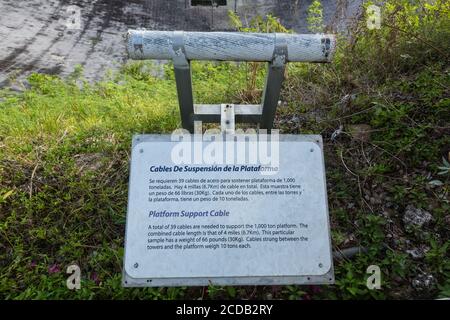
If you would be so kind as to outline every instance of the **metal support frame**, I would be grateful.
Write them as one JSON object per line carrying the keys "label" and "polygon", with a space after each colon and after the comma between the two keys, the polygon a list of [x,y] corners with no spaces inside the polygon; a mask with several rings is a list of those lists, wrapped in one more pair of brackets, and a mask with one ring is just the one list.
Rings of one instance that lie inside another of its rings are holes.
{"label": "metal support frame", "polygon": [[260,128],[266,129],[270,130],[272,128],[278,102],[283,81],[284,80],[285,66],[287,59],[287,44],[283,34],[277,34],[275,41],[275,47],[272,61],[268,63],[268,68],[262,104],[262,111],[260,123]]}
{"label": "metal support frame", "polygon": [[235,128],[235,108],[233,104],[222,104],[221,107],[221,129],[223,133],[228,134],[234,134]]}
{"label": "metal support frame", "polygon": [[[274,120],[284,76],[286,63],[291,62],[330,62],[335,50],[336,40],[334,36],[329,34],[301,34],[267,33],[215,32],[156,31],[151,30],[129,30],[127,38],[127,48],[130,59],[169,59],[173,60],[182,125],[186,129],[191,132],[195,130],[194,121],[201,121],[207,123],[227,123],[222,121],[221,117],[227,115],[227,120],[231,121],[228,116],[230,112],[224,114],[221,104],[210,105],[202,104],[194,104],[190,63],[191,60],[218,61],[245,61],[266,62],[268,66],[263,95],[261,104],[255,105],[227,104],[232,107],[235,118],[233,122],[256,123],[261,128],[270,131]],[[223,130],[233,130],[230,126],[222,126]]]}
{"label": "metal support frame", "polygon": [[194,132],[194,110],[192,84],[190,62],[186,57],[185,53],[183,32],[178,31],[174,32],[173,45],[173,49],[175,54],[173,58],[174,70],[181,117],[182,122],[182,126],[190,132]]}
{"label": "metal support frame", "polygon": [[[234,126],[235,122],[253,123],[259,123],[261,129],[266,129],[270,131],[272,127],[279,99],[281,89],[284,78],[285,67],[287,59],[287,44],[282,34],[277,34],[275,41],[275,48],[272,60],[268,65],[264,91],[261,105],[236,105],[232,104],[212,105],[199,104],[195,105],[193,100],[192,85],[190,62],[186,57],[184,45],[183,32],[174,32],[173,49],[175,53],[173,60],[175,76],[182,124],[184,128],[192,133],[194,130],[194,121],[201,121],[207,123],[221,123],[222,132],[234,132]],[[232,114],[232,120],[230,114]]]}

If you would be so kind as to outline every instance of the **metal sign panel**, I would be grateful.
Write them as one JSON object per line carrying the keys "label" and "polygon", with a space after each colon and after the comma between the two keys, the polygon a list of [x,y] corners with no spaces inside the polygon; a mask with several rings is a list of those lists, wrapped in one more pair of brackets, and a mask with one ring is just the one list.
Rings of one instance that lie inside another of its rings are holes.
{"label": "metal sign panel", "polygon": [[140,286],[233,285],[320,284],[334,283],[322,141],[321,136],[309,135],[279,135],[279,159],[276,172],[263,173],[261,165],[195,165],[173,164],[173,149],[179,142],[172,142],[169,135],[140,135],[133,138],[126,230],[123,285],[130,287]]}

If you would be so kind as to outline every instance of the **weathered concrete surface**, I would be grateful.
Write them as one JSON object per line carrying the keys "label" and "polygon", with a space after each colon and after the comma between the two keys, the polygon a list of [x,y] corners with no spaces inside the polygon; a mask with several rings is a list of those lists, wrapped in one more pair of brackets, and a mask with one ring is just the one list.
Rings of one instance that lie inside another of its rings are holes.
{"label": "weathered concrete surface", "polygon": [[[249,19],[254,16],[272,13],[279,18],[283,24],[299,32],[306,32],[306,9],[313,0],[227,0],[227,6],[214,7],[190,6],[190,0],[31,0],[24,1],[9,0],[0,0],[0,87],[9,85],[12,79],[22,79],[31,72],[39,72],[66,75],[72,72],[77,64],[83,65],[85,77],[92,80],[100,79],[108,69],[114,69],[126,59],[124,36],[128,28],[144,28],[156,30],[187,30],[191,31],[230,30],[227,14],[227,10],[234,10],[243,17]],[[361,0],[322,0],[326,22],[341,26],[356,12]],[[73,12],[67,11],[70,5],[79,6],[81,14],[80,28],[73,28],[77,24],[72,25]]]}

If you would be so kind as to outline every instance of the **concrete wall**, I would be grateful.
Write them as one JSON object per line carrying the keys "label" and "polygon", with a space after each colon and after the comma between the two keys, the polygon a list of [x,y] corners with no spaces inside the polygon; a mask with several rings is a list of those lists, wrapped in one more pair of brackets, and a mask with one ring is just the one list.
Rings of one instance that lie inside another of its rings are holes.
{"label": "concrete wall", "polygon": [[[227,0],[227,6],[218,7],[200,6],[191,7],[190,0],[29,0],[25,1],[9,0],[0,0],[0,87],[9,85],[11,78],[23,78],[31,72],[55,73],[65,75],[73,71],[77,64],[83,65],[87,79],[99,79],[107,69],[113,69],[125,61],[125,48],[123,36],[129,28],[143,28],[165,30],[188,30],[193,31],[230,30],[227,10],[234,10],[245,19],[250,19],[256,15],[264,15],[270,13],[280,18],[282,23],[298,32],[306,32],[306,11],[312,0]],[[322,0],[326,23],[332,23],[336,18],[342,23],[348,17],[353,15],[361,0]],[[67,8],[70,4],[77,6],[81,9],[81,27],[77,29],[67,28],[68,15]]]}

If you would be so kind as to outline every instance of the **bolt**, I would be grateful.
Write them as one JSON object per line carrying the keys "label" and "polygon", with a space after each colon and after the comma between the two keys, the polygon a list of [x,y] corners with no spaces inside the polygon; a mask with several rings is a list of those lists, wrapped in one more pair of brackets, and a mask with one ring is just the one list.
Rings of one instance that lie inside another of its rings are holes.
{"label": "bolt", "polygon": [[140,153],[143,153],[145,151],[142,149],[140,149]]}
{"label": "bolt", "polygon": [[227,120],[224,122],[228,125],[231,123],[229,122],[231,121]]}
{"label": "bolt", "polygon": [[318,268],[320,268],[324,267],[323,266],[322,262],[321,264],[320,262],[318,266],[320,267]]}
{"label": "bolt", "polygon": [[315,150],[311,148],[310,151],[311,152],[313,152]]}
{"label": "bolt", "polygon": [[139,264],[137,262],[134,264],[134,268],[138,268]]}

